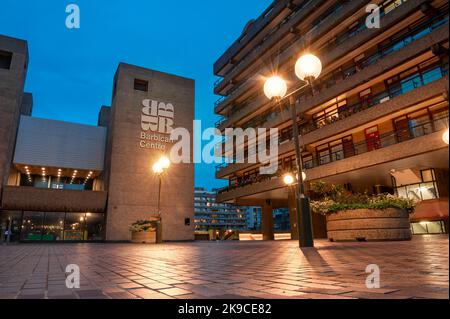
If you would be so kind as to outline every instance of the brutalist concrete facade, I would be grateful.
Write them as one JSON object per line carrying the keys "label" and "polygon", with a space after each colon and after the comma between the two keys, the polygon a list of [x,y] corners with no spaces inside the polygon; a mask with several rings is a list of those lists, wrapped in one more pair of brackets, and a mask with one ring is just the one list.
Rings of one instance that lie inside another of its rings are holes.
{"label": "brutalist concrete facade", "polygon": [[[258,18],[249,22],[239,37],[218,59],[214,65],[214,74],[219,77],[214,86],[214,93],[221,96],[214,105],[214,112],[222,117],[215,125],[222,133],[228,128],[277,128],[279,132],[278,150],[279,170],[273,176],[259,173],[260,164],[245,160],[244,163],[233,163],[233,153],[224,154],[232,160],[217,167],[216,178],[229,180],[228,186],[218,191],[217,201],[262,207],[262,229],[264,239],[274,239],[272,209],[289,208],[291,215],[291,230],[293,239],[297,234],[297,220],[295,202],[290,191],[283,181],[284,174],[296,174],[294,132],[287,100],[275,103],[266,97],[263,90],[265,79],[277,75],[285,80],[295,102],[307,191],[312,182],[321,181],[342,185],[354,192],[385,193],[422,200],[412,217],[413,227],[430,221],[442,223],[442,232],[448,232],[448,145],[442,139],[448,129],[449,33],[448,1],[434,0],[383,1],[378,3],[380,15],[380,28],[372,28],[367,25],[367,6],[372,1],[301,1],[279,0],[273,2]],[[314,54],[321,60],[323,68],[320,76],[308,89],[295,75],[295,62],[304,53]],[[320,227],[325,227],[324,220],[313,220],[315,237],[324,237]],[[248,140],[234,148],[244,150],[256,142]],[[426,172],[431,172],[432,178],[425,178]]]}
{"label": "brutalist concrete facade", "polygon": [[[107,168],[108,172],[107,241],[129,240],[128,225],[138,220],[157,216],[158,177],[152,174],[152,166],[163,154],[167,155],[174,142],[164,142],[171,136],[161,132],[159,128],[155,131],[142,129],[144,103],[157,103],[158,112],[154,114],[158,124],[170,112],[173,116],[166,117],[173,121],[173,128],[180,127],[187,129],[192,137],[194,114],[194,81],[192,80],[125,64],[120,64],[115,79],[107,157],[110,162]],[[162,179],[161,205],[162,229],[162,237],[164,241],[194,240],[193,220],[194,194],[194,164],[174,164]],[[136,80],[145,85],[143,91],[135,89]]]}
{"label": "brutalist concrete facade", "polygon": [[20,112],[22,106],[23,92],[28,61],[28,49],[26,41],[0,36],[0,54],[2,54],[5,62],[0,69],[0,117],[1,121],[0,130],[0,194],[8,179],[13,155]]}
{"label": "brutalist concrete facade", "polygon": [[[86,219],[96,216],[106,216],[102,225],[97,224],[104,229],[95,233],[94,240],[127,241],[131,239],[129,228],[133,222],[158,216],[157,206],[158,196],[158,178],[152,171],[152,165],[163,155],[168,156],[172,146],[177,142],[170,139],[171,129],[184,128],[193,137],[195,82],[189,79],[122,63],[118,67],[114,81],[111,107],[102,105],[99,112],[98,127],[86,127],[76,124],[53,121],[57,127],[72,126],[80,135],[67,134],[67,143],[61,141],[51,149],[57,154],[63,154],[65,145],[79,145],[94,138],[86,132],[98,133],[107,130],[107,137],[99,142],[97,146],[85,152],[68,167],[48,158],[37,156],[26,162],[16,162],[15,150],[21,150],[28,154],[33,154],[29,140],[19,141],[17,132],[26,131],[25,117],[35,123],[40,123],[39,119],[30,118],[33,105],[33,95],[24,92],[28,61],[28,49],[26,41],[0,36],[0,232],[4,233],[11,221],[18,233],[14,240],[25,240],[21,230],[25,222],[31,222],[25,215],[31,215],[35,212],[53,216],[83,213]],[[183,241],[194,240],[194,165],[192,158],[187,164],[173,164],[163,176],[160,206],[162,221],[162,240],[167,241]],[[52,184],[53,180],[73,176],[91,179],[92,187],[80,190],[66,189],[63,184]],[[38,187],[31,182],[31,175],[41,178],[41,168],[43,177],[49,178],[48,188]],[[93,152],[101,154],[101,158],[95,157],[98,167],[88,167],[82,157],[91,155],[94,160]],[[57,224],[47,225],[43,216],[41,223],[34,226],[42,228],[42,238],[50,238],[44,229],[58,228]],[[63,227],[55,237],[63,241],[68,230]],[[47,133],[43,126],[38,132],[44,141]],[[33,141],[33,145],[43,145],[39,151],[45,152],[46,144]],[[81,235],[80,241],[92,240],[89,236]],[[88,233],[87,221],[83,233]],[[193,143],[190,139],[191,155]]]}

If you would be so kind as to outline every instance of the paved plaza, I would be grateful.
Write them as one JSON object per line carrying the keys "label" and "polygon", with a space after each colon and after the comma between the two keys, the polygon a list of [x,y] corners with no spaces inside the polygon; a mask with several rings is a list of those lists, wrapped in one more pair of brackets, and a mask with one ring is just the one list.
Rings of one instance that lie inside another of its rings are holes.
{"label": "paved plaza", "polygon": [[[426,298],[449,298],[449,279],[448,236],[415,237],[411,242],[360,243],[332,243],[325,241],[317,241],[315,249],[300,250],[296,241],[264,242],[196,242],[153,245],[113,244],[15,244],[0,246],[0,298],[59,298],[110,298],[114,299],[137,298],[153,299],[178,298],[226,298],[233,299],[256,298]],[[79,289],[67,289],[65,283],[65,267],[70,264],[78,264],[81,274],[81,285]],[[381,271],[381,287],[377,289],[367,289],[365,283],[367,275],[365,271],[368,264],[377,264]]]}

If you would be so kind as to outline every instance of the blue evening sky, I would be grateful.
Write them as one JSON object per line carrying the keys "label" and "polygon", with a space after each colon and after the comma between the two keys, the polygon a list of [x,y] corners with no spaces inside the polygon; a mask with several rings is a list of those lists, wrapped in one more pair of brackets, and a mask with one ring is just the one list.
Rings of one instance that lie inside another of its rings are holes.
{"label": "blue evening sky", "polygon": [[[228,0],[224,1],[200,0],[177,0],[173,1],[157,0],[76,0],[69,1],[1,0],[0,21],[0,34],[24,39],[28,41],[30,53],[30,62],[25,90],[34,94],[34,116],[96,125],[100,105],[110,105],[113,76],[120,61],[196,79],[196,119],[202,119],[202,127],[212,127],[217,119],[213,112],[214,101],[218,98],[212,93],[215,80],[212,69],[213,63],[240,34],[249,19],[258,17],[272,0]],[[198,164],[196,168],[196,186],[217,187],[225,185],[224,181],[214,180],[214,165]],[[65,7],[71,3],[79,5],[81,13],[81,29],[71,31],[65,27]]]}

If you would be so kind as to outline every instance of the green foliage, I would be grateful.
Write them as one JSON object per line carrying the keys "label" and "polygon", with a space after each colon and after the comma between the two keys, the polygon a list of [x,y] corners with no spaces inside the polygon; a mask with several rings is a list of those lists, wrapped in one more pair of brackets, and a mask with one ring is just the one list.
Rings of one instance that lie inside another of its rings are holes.
{"label": "green foliage", "polygon": [[329,184],[322,181],[311,183],[311,188],[318,198],[319,199],[311,201],[311,210],[315,213],[325,215],[339,212],[340,211],[362,209],[375,209],[382,210],[392,208],[404,209],[410,213],[412,213],[417,203],[413,200],[399,197],[389,194],[372,195],[357,193],[353,193],[346,190],[341,186]]}
{"label": "green foliage", "polygon": [[129,229],[132,232],[149,232],[156,231],[158,221],[140,220],[131,225]]}

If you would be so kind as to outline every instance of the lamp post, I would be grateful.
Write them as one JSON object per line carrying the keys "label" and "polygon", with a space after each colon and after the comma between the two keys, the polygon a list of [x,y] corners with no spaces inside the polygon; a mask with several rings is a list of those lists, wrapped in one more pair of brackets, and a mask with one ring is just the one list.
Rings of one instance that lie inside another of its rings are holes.
{"label": "lamp post", "polygon": [[443,134],[442,138],[445,144],[449,145],[449,130],[447,129]]}
{"label": "lamp post", "polygon": [[159,221],[157,225],[157,243],[161,243],[162,241],[162,224],[161,203],[160,205],[161,199],[162,177],[164,173],[170,166],[170,161],[167,157],[163,156],[154,164],[152,169],[154,174],[157,176],[158,180],[158,186],[157,209]]}
{"label": "lamp post", "polygon": [[[299,237],[299,247],[314,247],[314,243],[312,231],[312,227],[309,198],[305,194],[303,163],[301,152],[299,137],[299,132],[298,128],[294,94],[304,88],[311,84],[311,82],[319,77],[322,70],[322,64],[319,58],[311,54],[305,54],[298,59],[295,65],[295,73],[298,78],[306,84],[287,95],[287,84],[280,76],[274,76],[267,79],[264,88],[265,95],[270,99],[274,99],[280,101],[289,97],[290,112],[292,123],[295,148],[297,173],[300,178],[297,184],[296,193],[297,218]],[[285,182],[291,182],[290,185],[295,184],[291,175],[292,179],[285,177]]]}

